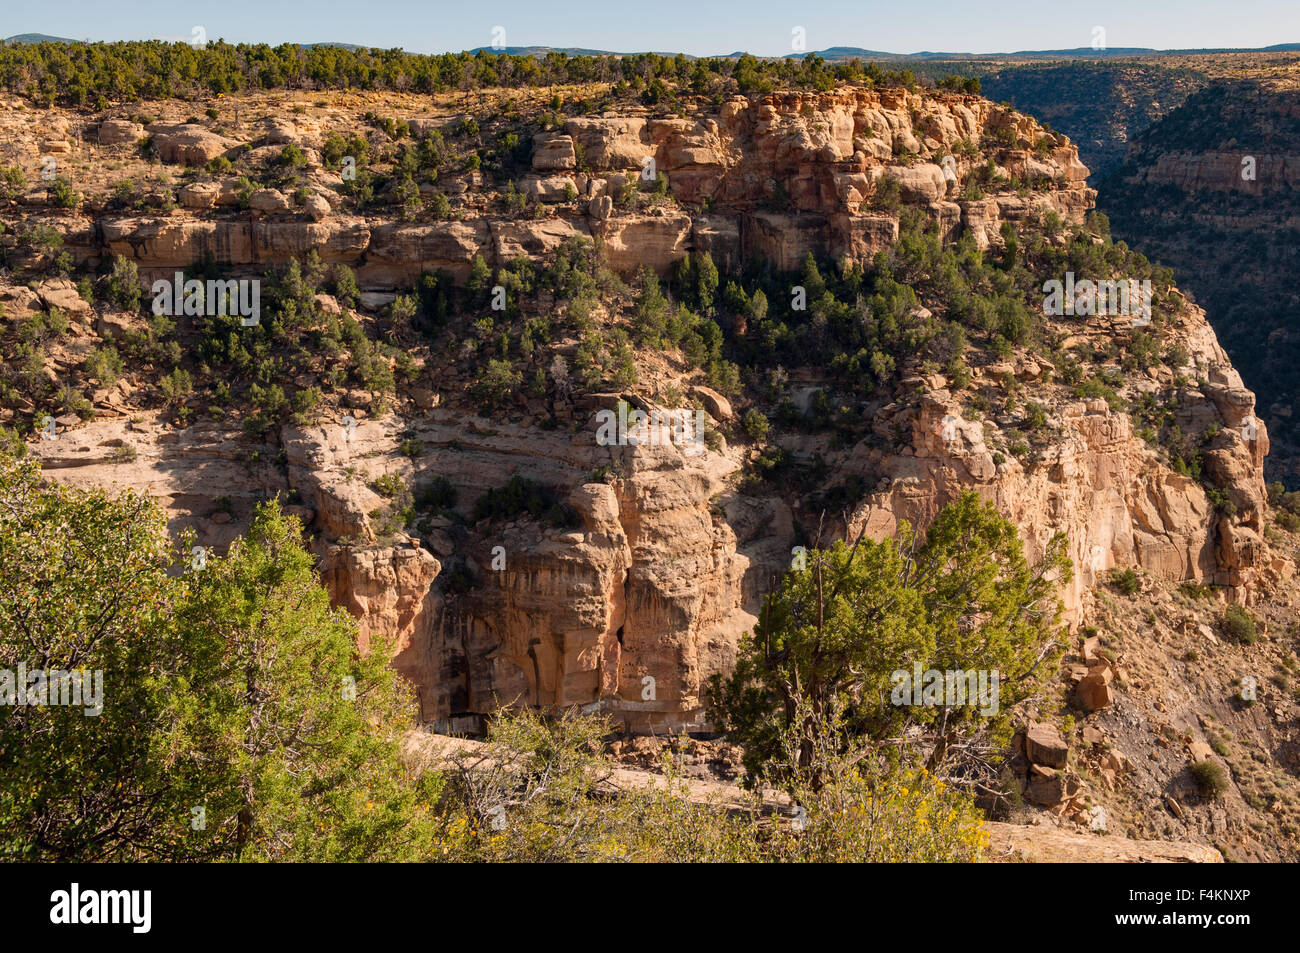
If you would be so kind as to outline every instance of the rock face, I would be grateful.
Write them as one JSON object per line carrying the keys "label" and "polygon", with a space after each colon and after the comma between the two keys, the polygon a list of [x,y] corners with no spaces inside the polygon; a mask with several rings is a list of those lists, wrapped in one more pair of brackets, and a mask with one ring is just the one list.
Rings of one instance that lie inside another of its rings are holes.
{"label": "rock face", "polygon": [[[918,206],[952,238],[965,229],[985,248],[1004,219],[1020,217],[1036,209],[1056,211],[1068,221],[1080,221],[1095,197],[1073,145],[1009,110],[973,96],[926,95],[898,90],[839,89],[832,92],[734,97],[717,110],[682,118],[612,117],[567,119],[562,131],[536,136],[530,175],[520,180],[519,190],[557,211],[537,221],[517,221],[485,210],[448,223],[406,224],[330,217],[330,234],[321,232],[328,210],[309,200],[299,212],[275,189],[256,190],[249,201],[253,210],[278,221],[251,221],[227,207],[239,202],[234,178],[186,185],[179,199],[183,208],[202,217],[102,216],[84,233],[62,218],[48,223],[64,233],[65,247],[82,263],[94,264],[107,255],[128,256],[147,272],[203,261],[222,267],[279,265],[315,246],[326,261],[352,265],[363,284],[386,290],[414,281],[422,271],[443,269],[463,279],[477,253],[496,266],[522,255],[543,256],[568,234],[599,238],[612,268],[629,273],[646,265],[662,273],[693,251],[708,250],[722,263],[757,255],[786,268],[797,267],[807,253],[864,262],[897,238],[898,210],[886,193],[895,188],[903,203]],[[199,125],[156,123],[147,128],[158,156],[163,162],[202,166],[240,145]],[[999,168],[1033,185],[1030,195],[1010,203],[957,201],[984,161],[972,150],[992,135],[999,138]],[[648,213],[621,210],[616,201],[620,189],[653,181],[662,174],[671,197],[688,206],[709,203],[708,217],[655,209]],[[302,131],[282,120],[266,120],[257,130],[262,150],[302,140]],[[99,133],[121,143],[134,133],[124,121],[106,120]]]}
{"label": "rock face", "polygon": [[[59,479],[131,486],[159,496],[180,525],[197,525],[201,545],[223,545],[238,532],[256,497],[274,492],[295,494],[318,537],[325,581],[335,601],[359,616],[363,633],[398,639],[398,666],[417,685],[424,719],[445,724],[514,701],[549,707],[597,705],[638,731],[702,725],[705,681],[733,664],[738,638],[755,623],[761,596],[788,566],[797,538],[791,509],[777,497],[738,494],[731,480],[744,458],[726,447],[692,456],[676,445],[597,447],[585,427],[569,433],[478,419],[430,402],[405,418],[362,419],[351,431],[338,423],[281,428],[284,474],[269,465],[250,475],[236,459],[244,451],[235,436],[208,425],[173,431],[154,420],[138,425],[100,419],[34,448]],[[912,406],[886,404],[873,411],[876,432],[909,435],[896,449],[824,448],[831,471],[854,475],[884,487],[862,499],[841,531],[884,537],[906,519],[921,528],[964,489],[975,488],[1018,524],[1032,559],[1058,531],[1068,536],[1076,577],[1063,593],[1070,619],[1079,619],[1086,594],[1113,567],[1137,566],[1162,579],[1215,581],[1244,602],[1289,568],[1273,558],[1261,535],[1263,427],[1251,444],[1226,425],[1211,456],[1227,472],[1239,509],[1230,517],[1210,505],[1199,485],[1162,467],[1122,414],[1098,400],[1066,405],[1058,415],[1062,434],[1032,468],[1011,457],[996,462],[982,422],[960,419],[950,393],[930,386]],[[418,547],[378,539],[372,514],[384,501],[368,485],[391,472],[417,491],[438,476],[458,489],[462,516],[485,487],[502,486],[517,474],[558,489],[577,518],[573,526],[550,528],[531,520],[434,527]],[[1183,340],[1199,342],[1211,381],[1200,396],[1187,393],[1180,412],[1195,420],[1239,424],[1249,403],[1199,314],[1189,311]],[[1031,780],[1034,797],[1049,804],[1070,797],[1057,741],[1034,735],[1029,746],[1040,769]],[[1113,668],[1087,647],[1077,690],[1085,710],[1109,705]],[[463,557],[477,584],[460,592],[440,572],[444,556]],[[717,422],[734,414],[724,397],[700,387],[694,396]],[[234,501],[232,523],[211,521],[222,495]],[[120,441],[139,449],[132,463],[113,463]],[[412,438],[426,451],[414,462],[398,450]],[[607,483],[591,479],[603,467],[621,474]]]}
{"label": "rock face", "polygon": [[438,684],[440,674],[428,650],[433,640],[442,606],[440,597],[433,584],[441,569],[440,563],[429,552],[414,545],[361,549],[334,546],[328,549],[322,570],[322,577],[335,603],[344,607],[358,618],[360,632],[359,647],[366,652],[373,635],[394,641],[394,667],[416,687],[423,717],[431,719],[437,715],[436,700],[427,697],[431,686]]}
{"label": "rock face", "polygon": [[[559,404],[554,416],[572,430],[482,419],[413,388],[401,414],[280,427],[277,445],[255,450],[215,423],[174,429],[157,415],[67,423],[33,448],[56,479],[135,487],[161,498],[177,527],[195,525],[202,545],[223,546],[245,526],[255,499],[282,492],[303,509],[333,600],[359,617],[365,640],[378,634],[398,640],[398,666],[416,685],[427,721],[473,718],[506,703],[604,708],[638,731],[703,725],[705,681],[732,666],[738,642],[799,541],[793,503],[736,489],[746,452],[723,445],[693,456],[675,445],[597,446],[585,416],[597,408]],[[1049,210],[1077,223],[1094,199],[1073,146],[1027,119],[975,97],[845,89],[736,98],[695,116],[667,119],[638,116],[572,119],[536,141],[530,174],[539,199],[563,182],[566,202],[543,201],[529,218],[476,208],[458,220],[412,221],[291,209],[280,191],[260,190],[242,211],[228,180],[182,188],[183,212],[49,216],[79,260],[128,257],[148,276],[205,261],[253,274],[315,250],[323,262],[355,265],[362,308],[386,305],[428,270],[466,279],[476,254],[493,264],[547,256],[573,238],[594,238],[615,270],[667,269],[691,251],[708,250],[725,267],[758,255],[780,268],[797,268],[808,253],[862,262],[897,240],[900,202],[922,211],[950,240],[967,233],[984,248],[996,243],[1001,225]],[[1215,507],[1199,484],[1168,469],[1122,414],[1100,399],[1076,399],[1052,411],[1053,440],[1030,455],[1013,454],[991,424],[966,418],[942,374],[902,382],[905,391],[860,407],[876,438],[840,447],[814,434],[792,448],[869,488],[832,532],[885,537],[905,520],[922,529],[965,489],[978,491],[1019,527],[1031,560],[1063,532],[1076,573],[1063,594],[1070,622],[1080,620],[1086,593],[1114,567],[1139,567],[1162,579],[1214,582],[1241,603],[1289,572],[1264,539],[1266,427],[1199,309],[1187,307],[1170,332],[1187,353],[1186,383],[1178,395],[1178,422],[1188,434],[1219,428],[1205,447],[1205,468],[1233,505]],[[459,492],[456,519],[430,525],[417,546],[382,530],[374,478],[396,475],[416,493],[442,479]],[[473,518],[473,501],[517,475],[555,489],[575,517],[572,525]],[[150,128],[164,161],[202,162],[230,147],[183,127]],[[1027,184],[1015,194],[966,199],[986,141],[999,169]],[[5,314],[27,314],[55,302],[75,311],[69,287],[6,288]],[[646,171],[682,204],[628,208],[623,195]],[[1069,797],[1068,781],[1045,759],[1035,779],[1041,797]],[[1031,357],[980,373],[1038,381],[1048,368]],[[736,415],[723,396],[698,386],[691,395],[716,423]],[[140,317],[104,313],[97,326],[115,337],[140,331]],[[1071,332],[1102,343],[1115,329],[1099,317]],[[279,143],[306,130],[268,125],[258,134]],[[1091,709],[1110,703],[1104,685],[1084,691]],[[442,569],[456,558],[474,585]],[[413,440],[426,450],[412,461],[400,448]],[[805,405],[820,383],[811,379],[798,390]]]}
{"label": "rock face", "polygon": [[1289,566],[1269,555],[1262,524],[1267,508],[1262,466],[1267,447],[1267,430],[1253,419],[1252,403],[1243,403],[1244,388],[1199,312],[1185,317],[1185,338],[1203,348],[1194,359],[1206,367],[1210,381],[1198,391],[1188,391],[1179,412],[1191,428],[1213,421],[1224,427],[1207,458],[1221,474],[1239,508],[1233,515],[1212,506],[1199,483],[1155,464],[1153,450],[1133,433],[1130,418],[1098,398],[1064,406],[1058,416],[1065,435],[1030,469],[1008,454],[997,463],[981,424],[961,419],[960,408],[945,389],[928,391],[912,409],[888,405],[876,413],[875,430],[883,436],[904,429],[911,432],[911,455],[854,454],[836,462],[845,471],[876,482],[883,475],[890,488],[868,496],[851,518],[849,536],[863,530],[873,536],[892,534],[900,519],[924,527],[964,490],[975,489],[1019,526],[1029,555],[1037,559],[1057,532],[1066,534],[1075,574],[1065,593],[1066,606],[1077,607],[1084,592],[1100,582],[1114,568],[1138,567],[1162,579],[1206,582],[1227,587],[1236,599],[1247,602],[1252,584],[1282,579]]}
{"label": "rock face", "polygon": [[[415,678],[425,719],[437,721],[490,710],[500,703],[519,701],[544,707],[598,704],[638,730],[696,723],[701,715],[703,681],[733,664],[736,639],[756,621],[752,612],[759,590],[788,564],[793,528],[788,510],[778,501],[728,500],[719,514],[708,505],[710,497],[723,492],[738,461],[715,453],[690,457],[674,446],[601,448],[573,438],[496,425],[490,438],[467,433],[458,413],[434,410],[406,432],[365,420],[347,441],[337,427],[289,430],[284,436],[290,479],[329,536],[370,537],[368,511],[379,501],[357,480],[347,481],[339,471],[347,466],[398,468],[395,443],[402,432],[422,441],[430,453],[399,471],[417,489],[437,474],[471,499],[478,488],[505,484],[516,473],[567,489],[567,503],[579,519],[573,528],[545,529],[532,522],[477,527],[453,543],[481,583],[471,591],[419,601],[432,591],[423,573],[439,571],[433,558],[399,578],[386,549],[379,549],[377,570],[368,549],[331,548],[324,577],[335,599],[368,621],[364,628],[398,634],[404,653],[397,664]],[[588,482],[594,468],[619,460],[627,476],[613,485]],[[377,579],[386,579],[401,596],[384,597]],[[410,624],[401,623],[400,599],[408,599]]]}
{"label": "rock face", "polygon": [[1107,836],[993,822],[987,825],[995,857],[1015,862],[1044,863],[1224,863],[1224,858],[1216,848],[1201,844],[1175,841],[1140,841],[1117,836]]}

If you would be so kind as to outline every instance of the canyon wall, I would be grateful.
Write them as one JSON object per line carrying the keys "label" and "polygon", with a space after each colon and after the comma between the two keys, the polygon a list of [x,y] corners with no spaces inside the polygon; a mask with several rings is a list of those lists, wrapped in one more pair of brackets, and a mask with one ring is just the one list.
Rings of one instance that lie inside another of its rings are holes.
{"label": "canyon wall", "polygon": [[[332,599],[360,619],[363,638],[393,638],[399,669],[416,684],[425,720],[463,727],[501,703],[601,707],[639,731],[703,725],[705,680],[729,667],[762,602],[819,516],[772,491],[738,487],[746,452],[724,442],[694,457],[677,445],[598,446],[594,414],[623,397],[653,406],[647,394],[607,394],[574,401],[561,428],[543,429],[520,417],[503,422],[440,404],[438,395],[416,388],[403,395],[396,414],[363,415],[356,426],[285,424],[269,444],[251,445],[220,425],[169,426],[164,414],[106,400],[101,416],[32,446],[53,479],[131,487],[161,498],[177,529],[194,526],[201,544],[222,547],[239,531],[255,500],[280,492],[312,533]],[[403,222],[336,213],[333,174],[314,166],[319,203],[295,211],[266,195],[241,212],[231,182],[193,182],[180,189],[182,207],[168,214],[119,214],[88,200],[79,213],[52,210],[40,194],[29,195],[27,220],[59,229],[67,250],[86,263],[124,255],[150,277],[202,261],[253,274],[315,249],[326,263],[349,263],[375,302],[432,269],[466,277],[476,254],[497,265],[521,255],[542,258],[572,235],[593,237],[614,269],[667,268],[693,251],[708,250],[722,267],[758,256],[785,270],[798,267],[807,253],[862,263],[897,239],[899,206],[918,208],[950,239],[969,233],[981,249],[995,245],[1001,224],[1048,211],[1079,223],[1096,198],[1074,146],[1028,119],[977,97],[844,89],[736,98],[690,117],[610,116],[574,118],[537,137],[520,189],[557,208],[534,220],[496,214],[485,202],[451,222]],[[912,378],[863,409],[876,439],[838,448],[827,434],[794,436],[793,452],[821,455],[833,474],[861,478],[870,492],[828,530],[883,538],[905,519],[921,527],[961,491],[975,488],[1018,525],[1033,558],[1058,531],[1067,534],[1076,577],[1063,593],[1070,620],[1079,620],[1088,590],[1112,568],[1137,566],[1162,579],[1212,582],[1241,603],[1291,572],[1264,540],[1266,428],[1199,308],[1187,307],[1170,333],[1187,351],[1177,414],[1189,431],[1217,425],[1206,466],[1231,496],[1232,510],[1212,504],[1200,484],[1169,469],[1123,414],[1097,398],[1050,407],[1051,447],[1029,459],[1003,453],[996,420],[965,420],[943,375]],[[461,521],[436,518],[418,540],[376,533],[373,514],[385,503],[369,484],[394,473],[417,491],[439,477],[457,489]],[[547,528],[535,520],[471,521],[473,499],[516,475],[558,489],[577,524]],[[645,171],[664,176],[676,206],[624,212],[616,197]],[[972,369],[978,381],[1013,376],[1030,389],[1046,378],[1048,363],[1025,356]],[[50,283],[0,292],[11,320],[67,288]],[[172,127],[158,128],[154,140],[176,163],[209,153]],[[1006,186],[978,197],[964,186],[990,161]],[[91,338],[121,317],[77,313],[73,333]],[[1077,321],[1073,334],[1103,338],[1114,333],[1113,317]],[[701,388],[701,400],[716,423],[735,418],[728,401]],[[1161,367],[1131,383],[1139,392],[1173,384],[1175,369]],[[453,584],[443,566],[453,555],[470,570],[474,585]],[[481,180],[469,173],[442,185],[472,193]],[[411,439],[426,448],[414,461],[400,450]]]}

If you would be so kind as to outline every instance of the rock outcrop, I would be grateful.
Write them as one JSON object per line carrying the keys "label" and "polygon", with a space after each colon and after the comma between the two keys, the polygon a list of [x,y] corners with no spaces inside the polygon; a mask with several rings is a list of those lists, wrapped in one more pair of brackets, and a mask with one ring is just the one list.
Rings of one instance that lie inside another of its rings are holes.
{"label": "rock outcrop", "polygon": [[[147,275],[200,261],[234,270],[281,265],[315,247],[326,261],[352,265],[364,286],[385,290],[409,284],[424,271],[444,270],[463,279],[475,254],[498,266],[519,256],[542,257],[570,234],[597,237],[612,267],[627,273],[646,265],[662,272],[693,251],[708,250],[723,263],[759,255],[782,268],[798,267],[807,253],[862,263],[896,239],[898,212],[890,190],[943,226],[950,238],[965,229],[985,248],[1004,219],[1021,217],[1031,210],[1055,211],[1069,221],[1079,221],[1095,199],[1074,146],[1027,119],[975,96],[845,88],[825,93],[787,93],[731,98],[719,109],[682,118],[590,117],[568,119],[561,132],[537,135],[531,160],[533,172],[519,181],[520,191],[555,209],[553,216],[520,222],[485,209],[435,224],[396,224],[379,219],[330,216],[317,200],[298,207],[274,189],[255,190],[246,202],[256,218],[229,208],[239,201],[234,177],[186,184],[179,198],[186,215],[101,215],[90,221],[53,214],[43,223],[62,232],[65,247],[81,263],[94,265],[110,254],[132,258]],[[200,125],[155,123],[147,128],[156,154],[163,162],[195,166],[232,153],[240,143]],[[1002,201],[962,199],[964,190],[982,175],[982,146],[996,151],[999,170],[1034,187],[1027,198]],[[619,192],[660,177],[679,205],[710,207],[708,218],[655,209],[648,213],[619,210]],[[303,142],[303,131],[282,121],[258,127],[259,143]],[[129,122],[108,119],[96,128],[101,142],[126,143],[135,133]]]}
{"label": "rock outcrop", "polygon": [[[423,381],[400,396],[400,416],[382,412],[363,391],[345,394],[360,420],[283,424],[273,445],[252,447],[215,421],[180,427],[163,413],[136,413],[123,397],[145,383],[132,379],[95,393],[96,420],[59,417],[55,439],[32,444],[54,478],[134,487],[160,497],[177,527],[194,525],[201,545],[223,546],[241,529],[255,500],[280,492],[308,523],[332,597],[360,618],[364,637],[396,638],[399,668],[415,682],[428,721],[472,718],[507,703],[604,708],[638,731],[703,725],[706,679],[731,667],[739,641],[815,514],[771,491],[743,492],[737,486],[748,452],[722,442],[695,456],[676,445],[598,446],[589,417],[597,407],[559,396],[550,409],[530,399],[526,415],[504,423],[444,405]],[[840,87],[834,91],[737,97],[683,116],[573,117],[538,137],[520,182],[533,184],[532,215],[510,214],[474,193],[474,173],[439,176],[438,188],[468,196],[454,219],[405,221],[392,214],[348,214],[330,204],[331,181],[308,157],[311,193],[300,207],[275,189],[247,192],[215,172],[180,189],[181,209],[153,213],[113,208],[100,196],[79,209],[13,213],[61,232],[65,250],[89,264],[117,254],[136,263],[146,278],[202,262],[253,275],[314,251],[324,263],[355,266],[362,309],[386,306],[429,271],[465,281],[479,256],[490,266],[549,256],[575,238],[593,238],[610,267],[626,274],[647,266],[664,273],[689,253],[708,250],[720,267],[737,267],[756,255],[779,269],[798,269],[808,253],[862,264],[897,241],[901,208],[914,208],[952,241],[968,234],[979,249],[997,246],[1002,225],[1051,213],[1079,223],[1095,198],[1073,145],[1023,116],[973,96]],[[820,434],[793,434],[790,449],[865,488],[829,532],[883,538],[905,520],[922,529],[961,492],[974,489],[1017,524],[1032,559],[1059,533],[1066,535],[1076,573],[1063,595],[1070,623],[1081,621],[1087,594],[1112,568],[1139,567],[1159,579],[1211,583],[1244,604],[1291,572],[1264,538],[1266,427],[1199,309],[1178,309],[1169,332],[1187,354],[1176,417],[1187,433],[1208,433],[1204,464],[1223,500],[1169,467],[1124,414],[1099,397],[1058,401],[1047,416],[1051,437],[1016,453],[995,420],[968,419],[943,373],[912,378],[857,408],[870,433],[845,447]],[[398,478],[416,494],[440,479],[459,493],[454,516],[429,520],[417,543],[383,525],[388,500],[373,487],[378,478]],[[518,475],[554,489],[573,521],[475,518],[474,500]],[[160,159],[177,164],[209,161],[234,146],[184,126],[150,127]],[[75,326],[79,362],[101,332],[124,342],[145,334],[143,317],[107,309]],[[70,287],[4,288],[6,316],[57,306],[78,313]],[[259,148],[320,144],[324,130],[306,121],[258,126]],[[1024,354],[1013,364],[975,367],[975,374],[1043,387],[1050,365]],[[687,383],[685,389],[716,425],[737,416],[721,394]],[[1112,319],[1096,317],[1070,330],[1082,344],[1115,335]],[[826,382],[814,375],[795,382],[795,403],[805,406]],[[652,194],[658,181],[661,200],[629,205],[628,190]],[[1087,690],[1090,709],[1106,705],[1104,687]],[[681,381],[665,381],[660,393],[628,395],[649,404]],[[1154,370],[1145,386],[1175,386]]]}

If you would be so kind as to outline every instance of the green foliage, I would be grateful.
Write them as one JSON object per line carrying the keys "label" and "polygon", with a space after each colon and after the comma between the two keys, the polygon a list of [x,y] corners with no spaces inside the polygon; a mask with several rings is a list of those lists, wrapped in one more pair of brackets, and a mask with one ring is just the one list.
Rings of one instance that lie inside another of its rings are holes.
{"label": "green foliage", "polygon": [[750,409],[742,419],[742,427],[749,438],[753,443],[760,445],[766,443],[770,430],[770,423],[765,415],[758,411]]}
{"label": "green foliage", "polygon": [[415,495],[414,501],[417,508],[435,510],[449,510],[455,505],[457,497],[457,491],[447,478],[439,474],[434,476],[426,486],[418,491]]}
{"label": "green foliage", "polygon": [[109,386],[115,383],[120,377],[123,371],[123,363],[115,347],[107,346],[92,351],[85,360],[84,368],[87,375],[99,382],[101,386]]}
{"label": "green foliage", "polygon": [[358,307],[360,302],[360,291],[353,271],[346,265],[338,264],[333,267],[334,279],[334,295],[341,306],[354,309]]}
{"label": "green foliage", "polygon": [[160,388],[165,401],[169,404],[180,404],[193,392],[193,385],[191,376],[188,371],[176,367],[172,372],[162,378],[160,382]]}
{"label": "green foliage", "polygon": [[57,207],[70,209],[76,207],[80,202],[80,196],[65,179],[58,178],[50,185],[49,192],[50,200]]}
{"label": "green foliage", "polygon": [[504,486],[487,490],[474,504],[472,519],[476,522],[482,520],[509,519],[525,515],[557,527],[569,527],[575,524],[575,515],[561,502],[553,489],[516,475]]}
{"label": "green foliage", "polygon": [[[919,545],[905,525],[895,539],[877,543],[869,538],[806,553],[807,567],[792,569],[765,603],[753,636],[745,638],[733,675],[713,678],[710,695],[711,717],[731,739],[746,746],[746,767],[755,775],[775,755],[800,706],[808,707],[796,765],[815,783],[820,772],[813,760],[819,730],[830,724],[829,713],[844,705],[840,744],[855,736],[877,742],[898,738],[913,724],[938,733],[928,763],[933,770],[951,750],[994,750],[1009,737],[1011,711],[1036,691],[1057,656],[1055,624],[1061,610],[1056,587],[1071,578],[1064,537],[1057,536],[1038,565],[1027,564],[1014,526],[970,492],[941,512]],[[924,670],[983,670],[1001,673],[999,711],[987,717],[978,704],[921,706],[892,704],[891,683],[897,671],[911,672],[915,662]]]}
{"label": "green foliage", "polygon": [[285,145],[275,160],[276,164],[289,169],[304,168],[308,162],[306,156],[301,148],[293,143]]}
{"label": "green foliage", "polygon": [[1132,568],[1122,570],[1114,570],[1111,575],[1111,582],[1119,592],[1130,597],[1140,592],[1140,580]]}
{"label": "green foliage", "polygon": [[515,395],[522,383],[522,374],[509,359],[490,359],[480,377],[473,386],[474,395],[492,409],[503,406]]}
{"label": "green foliage", "polygon": [[935,84],[940,88],[962,93],[977,95],[981,95],[981,80],[977,77],[968,77],[954,74],[943,77]]}
{"label": "green foliage", "polygon": [[26,183],[24,174],[21,168],[17,166],[0,166],[0,197],[7,198],[13,198],[21,194],[25,187]]}
{"label": "green foliage", "polygon": [[104,280],[104,296],[111,302],[123,310],[133,313],[139,309],[143,291],[141,286],[137,267],[134,261],[119,255],[114,257],[110,272]]}
{"label": "green foliage", "polygon": [[390,499],[396,497],[407,489],[405,481],[399,474],[389,473],[377,477],[372,484],[374,489],[381,495]]}
{"label": "green foliage", "polygon": [[1201,795],[1206,798],[1215,799],[1221,798],[1229,787],[1229,781],[1225,769],[1218,763],[1209,759],[1191,764],[1189,769]]}
{"label": "green foliage", "polygon": [[42,484],[36,466],[0,458],[0,669],[37,668],[102,672],[102,712],[95,716],[71,706],[0,706],[0,856],[31,861],[252,860],[394,860],[428,856],[432,851],[431,807],[439,793],[437,774],[414,780],[398,759],[398,742],[410,723],[411,698],[389,666],[391,647],[374,642],[368,655],[355,651],[356,624],[343,610],[332,610],[299,535],[302,528],[269,504],[260,507],[247,534],[223,559],[209,552],[200,563],[183,550],[186,572],[168,573],[176,557],[161,510],[145,498]]}
{"label": "green foliage", "polygon": [[1259,635],[1257,624],[1252,615],[1242,606],[1235,604],[1230,604],[1225,609],[1220,622],[1220,627],[1223,635],[1231,641],[1241,644],[1251,645],[1258,641]]}

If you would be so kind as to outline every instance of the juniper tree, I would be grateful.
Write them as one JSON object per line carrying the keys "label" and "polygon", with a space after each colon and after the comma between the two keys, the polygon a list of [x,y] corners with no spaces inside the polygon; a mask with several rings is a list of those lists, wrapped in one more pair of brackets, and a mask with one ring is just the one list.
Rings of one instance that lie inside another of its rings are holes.
{"label": "juniper tree", "polygon": [[42,483],[37,465],[0,454],[0,669],[103,671],[102,712],[94,716],[69,706],[0,705],[0,857],[31,860],[391,860],[427,856],[432,836],[431,808],[441,780],[437,773],[412,778],[398,755],[399,740],[412,723],[413,699],[390,665],[391,647],[378,640],[359,652],[355,620],[330,605],[296,523],[271,503],[260,505],[246,535],[223,558],[182,545],[180,560],[160,508],[144,497]]}
{"label": "juniper tree", "polygon": [[[805,553],[804,564],[791,570],[766,600],[753,633],[744,639],[733,674],[711,680],[710,716],[732,740],[746,746],[745,765],[753,777],[762,774],[766,762],[776,759],[793,724],[803,732],[794,769],[816,785],[819,772],[816,753],[826,743],[820,735],[832,724],[844,745],[865,738],[894,760],[922,757],[904,744],[911,728],[923,729],[930,741],[924,760],[931,770],[954,770],[957,763],[977,766],[1009,740],[1011,711],[1036,693],[1058,655],[1056,629],[1061,608],[1056,588],[1071,577],[1063,536],[1054,537],[1040,561],[1029,564],[1014,526],[971,492],[943,509],[922,539],[903,523],[894,539],[879,541],[864,538]],[[896,672],[912,673],[917,663],[923,671],[996,671],[999,691],[996,714],[977,703],[895,704]]]}

